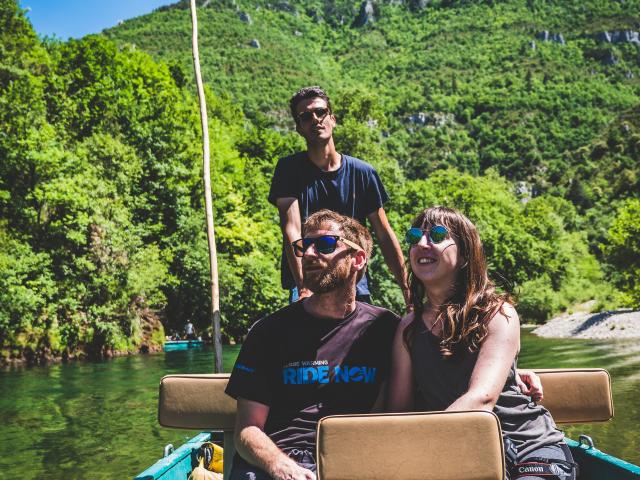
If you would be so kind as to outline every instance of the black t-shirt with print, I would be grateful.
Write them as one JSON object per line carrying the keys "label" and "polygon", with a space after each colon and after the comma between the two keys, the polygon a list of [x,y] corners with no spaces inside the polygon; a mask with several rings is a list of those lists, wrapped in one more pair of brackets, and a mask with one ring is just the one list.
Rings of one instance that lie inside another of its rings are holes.
{"label": "black t-shirt with print", "polygon": [[301,301],[286,307],[258,321],[251,329],[241,349],[225,392],[235,398],[240,397],[267,405],[270,409],[264,431],[281,450],[288,450],[292,448],[314,450],[316,428],[318,420],[329,415],[363,413],[370,412],[389,373],[392,340],[399,321],[398,316],[388,310],[357,301],[355,311],[342,320],[315,317],[306,312]]}

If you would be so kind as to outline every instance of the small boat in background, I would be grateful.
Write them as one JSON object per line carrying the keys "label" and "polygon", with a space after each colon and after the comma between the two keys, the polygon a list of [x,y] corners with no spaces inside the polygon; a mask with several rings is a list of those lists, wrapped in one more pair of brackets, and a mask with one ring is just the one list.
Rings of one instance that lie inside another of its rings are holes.
{"label": "small boat in background", "polygon": [[176,340],[166,341],[163,346],[163,350],[166,352],[175,351],[179,351],[193,349],[201,349],[204,345],[204,341],[199,339],[194,339],[192,340]]}

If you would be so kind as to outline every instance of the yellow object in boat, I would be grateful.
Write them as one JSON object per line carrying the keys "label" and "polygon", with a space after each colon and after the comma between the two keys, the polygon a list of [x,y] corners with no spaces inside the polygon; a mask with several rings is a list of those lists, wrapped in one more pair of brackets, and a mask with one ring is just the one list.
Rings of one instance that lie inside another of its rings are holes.
{"label": "yellow object in boat", "polygon": [[210,471],[218,473],[223,473],[223,447],[212,442],[204,442],[201,446],[198,452],[198,459],[202,459],[205,468]]}

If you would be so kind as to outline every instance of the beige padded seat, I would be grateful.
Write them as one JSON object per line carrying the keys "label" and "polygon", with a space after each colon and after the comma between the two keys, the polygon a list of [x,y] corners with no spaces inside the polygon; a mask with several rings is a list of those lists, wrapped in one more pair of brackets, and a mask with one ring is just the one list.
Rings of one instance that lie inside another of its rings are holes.
{"label": "beige padded seat", "polygon": [[478,411],[465,412],[437,412],[402,414],[335,416],[326,417],[320,421],[317,434],[317,454],[318,476],[321,480],[504,480],[504,457],[500,426],[497,418],[492,412]]}
{"label": "beige padded seat", "polygon": [[224,479],[229,478],[230,471],[235,450],[233,435],[233,431],[235,427],[236,401],[224,393],[230,374],[208,374],[197,375],[167,375],[161,379],[159,396],[158,413],[158,420],[161,426],[176,428],[200,430],[224,430]]}
{"label": "beige padded seat", "polygon": [[[235,420],[236,402],[224,393],[230,374],[209,374],[207,375],[168,375],[161,379],[158,418],[160,424],[166,427],[193,429],[206,429],[233,430]],[[609,373],[603,369],[539,369],[534,371],[540,376],[545,394],[542,404],[549,409],[557,423],[576,423],[608,421],[614,414]]]}
{"label": "beige padded seat", "polygon": [[235,425],[236,401],[224,393],[230,374],[204,374],[202,375],[169,375],[162,378],[160,386],[158,418],[160,425],[167,427],[204,430],[209,429],[232,431]]}
{"label": "beige padded seat", "polygon": [[603,369],[541,369],[534,371],[540,376],[543,387],[544,397],[541,403],[550,411],[556,423],[560,424],[575,423],[601,422],[610,420],[614,415],[613,403],[611,391],[611,381],[609,373]]}

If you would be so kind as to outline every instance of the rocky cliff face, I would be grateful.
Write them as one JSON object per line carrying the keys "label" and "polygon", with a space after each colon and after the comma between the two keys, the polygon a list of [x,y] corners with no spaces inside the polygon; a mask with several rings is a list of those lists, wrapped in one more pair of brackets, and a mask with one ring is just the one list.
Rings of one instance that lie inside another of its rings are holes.
{"label": "rocky cliff face", "polygon": [[547,31],[542,31],[535,36],[540,40],[547,42],[552,42],[557,43],[561,45],[565,45],[566,43],[564,37],[561,33],[554,33]]}
{"label": "rocky cliff face", "polygon": [[372,0],[367,0],[361,3],[358,15],[353,22],[352,26],[359,28],[372,23],[375,21],[374,12],[374,8]]}
{"label": "rocky cliff face", "polygon": [[636,31],[630,30],[625,30],[621,31],[608,31],[600,32],[595,36],[597,40],[601,42],[612,43],[630,43],[640,45],[640,33]]}
{"label": "rocky cliff face", "polygon": [[[349,24],[354,28],[360,28],[375,22],[378,13],[376,6],[382,4],[403,5],[413,12],[423,10],[434,4],[434,0],[365,0],[360,3],[349,0],[340,1],[332,0],[323,1],[321,6],[316,3],[303,1],[284,1],[277,2],[271,1],[261,2],[255,7],[288,13],[297,16],[302,12],[317,22],[325,21],[330,24],[340,25]],[[196,5],[201,8],[232,8],[238,11],[242,21],[251,25],[251,18],[246,11],[240,11],[240,6],[236,0],[196,0]],[[156,11],[165,11],[178,9],[182,10],[191,8],[189,0],[182,0],[170,5],[159,7]]]}

